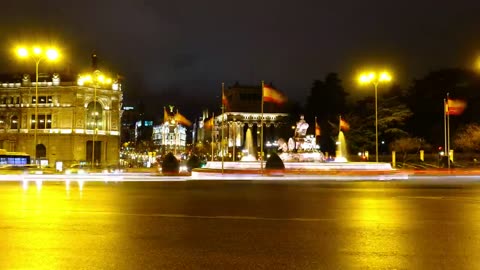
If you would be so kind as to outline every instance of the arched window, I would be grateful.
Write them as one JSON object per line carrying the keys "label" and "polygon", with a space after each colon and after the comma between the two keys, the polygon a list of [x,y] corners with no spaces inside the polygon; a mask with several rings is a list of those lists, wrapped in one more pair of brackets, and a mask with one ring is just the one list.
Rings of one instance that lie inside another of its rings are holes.
{"label": "arched window", "polygon": [[18,116],[14,115],[16,116],[12,116],[10,120],[10,129],[18,129]]}
{"label": "arched window", "polygon": [[104,129],[103,120],[103,110],[102,105],[98,102],[92,102],[88,104],[87,111],[87,126],[86,124],[87,129],[93,129],[97,128],[98,130],[102,130]]}

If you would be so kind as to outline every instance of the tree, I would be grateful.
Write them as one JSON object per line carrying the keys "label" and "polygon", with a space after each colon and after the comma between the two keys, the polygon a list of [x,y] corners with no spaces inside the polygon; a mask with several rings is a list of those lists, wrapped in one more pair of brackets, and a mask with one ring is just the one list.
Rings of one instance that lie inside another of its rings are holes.
{"label": "tree", "polygon": [[452,98],[460,98],[466,100],[468,105],[464,113],[451,122],[450,133],[455,133],[458,127],[465,124],[476,120],[480,112],[480,76],[475,72],[470,70],[449,68],[450,69],[442,69],[430,72],[424,77],[420,79],[414,80],[413,85],[408,89],[407,104],[415,116],[408,123],[408,129],[416,136],[422,137],[436,145],[443,145],[443,109],[443,102],[448,92]]}
{"label": "tree", "polygon": [[456,138],[455,136],[454,143],[455,147],[461,150],[470,151],[480,151],[480,125],[475,123],[471,124],[469,124],[462,128],[458,134],[457,132]]}
{"label": "tree", "polygon": [[414,137],[404,137],[398,139],[394,141],[390,144],[390,149],[402,155],[402,161],[404,165],[407,160],[408,154],[409,153],[418,153],[421,148],[425,145],[425,141],[422,139]]}
{"label": "tree", "polygon": [[313,123],[316,116],[322,132],[320,139],[320,143],[323,151],[327,151],[333,153],[335,150],[335,141],[331,139],[336,136],[338,132],[331,129],[329,122],[338,122],[338,115],[342,115],[345,113],[347,104],[346,102],[348,94],[342,86],[342,82],[336,73],[328,73],[324,80],[314,80],[311,91],[306,103],[306,110],[307,114],[305,118],[309,123]]}
{"label": "tree", "polygon": [[[412,116],[412,112],[404,102],[404,97],[402,89],[398,86],[394,86],[387,92],[379,96],[378,105],[378,123],[379,141],[391,142],[399,138],[405,137],[409,134],[405,128],[408,119]],[[356,152],[368,150],[373,153],[375,149],[375,101],[374,97],[367,97],[358,101],[350,107],[350,111],[345,117],[349,122],[351,127],[349,132],[346,135],[350,152]],[[386,147],[380,147],[379,152],[384,152],[388,150]]]}

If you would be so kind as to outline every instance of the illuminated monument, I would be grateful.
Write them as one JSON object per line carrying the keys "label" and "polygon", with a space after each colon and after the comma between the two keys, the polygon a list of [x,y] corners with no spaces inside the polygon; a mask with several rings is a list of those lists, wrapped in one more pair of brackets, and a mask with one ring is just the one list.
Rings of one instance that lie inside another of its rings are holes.
{"label": "illuminated monument", "polygon": [[[228,162],[208,161],[204,168],[194,169],[192,174],[193,178],[221,174],[257,175],[263,172],[264,167],[257,157],[252,157],[259,149],[261,114],[257,112],[261,102],[261,88],[235,86],[224,91],[227,101],[225,113],[215,117],[215,126],[224,129],[224,144],[228,145],[228,158],[231,152],[236,159],[224,159]],[[316,142],[315,135],[308,135],[307,131],[309,126],[302,115],[294,127],[294,135],[285,142],[275,128],[284,126],[287,121],[288,113],[277,113],[273,110],[267,110],[263,115],[266,148],[270,144],[278,149],[280,158],[284,161],[284,174],[299,174],[310,173],[339,170],[367,170],[388,171],[392,169],[389,163],[351,162],[325,162],[324,156]],[[239,147],[242,151],[238,156],[234,154]],[[346,150],[340,153],[345,154]],[[216,129],[212,127],[212,131]]]}
{"label": "illuminated monument", "polygon": [[304,115],[301,115],[300,119],[296,124],[294,136],[288,139],[288,142],[282,139],[278,139],[278,150],[282,152],[279,155],[281,159],[285,162],[325,162],[323,153],[319,149],[320,147],[316,143],[316,139],[314,135],[307,135],[307,132],[309,125],[304,119]]}

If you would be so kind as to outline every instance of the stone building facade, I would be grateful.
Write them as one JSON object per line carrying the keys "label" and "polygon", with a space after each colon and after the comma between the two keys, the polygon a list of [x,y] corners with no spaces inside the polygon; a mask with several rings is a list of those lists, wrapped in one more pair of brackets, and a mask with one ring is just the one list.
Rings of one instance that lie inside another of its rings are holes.
{"label": "stone building facade", "polygon": [[[122,95],[121,83],[113,81],[107,85],[98,85],[88,84],[80,80],[75,75],[71,78],[57,74],[39,74],[38,95],[36,95],[35,76],[25,75],[19,76],[13,76],[0,78],[0,147],[9,151],[24,152],[31,155],[32,160],[42,160],[43,165],[47,163],[52,167],[59,160],[65,165],[84,162],[89,163],[93,160],[99,164],[109,165],[118,164],[119,159]],[[38,96],[36,142],[35,146],[35,115],[36,96]]]}

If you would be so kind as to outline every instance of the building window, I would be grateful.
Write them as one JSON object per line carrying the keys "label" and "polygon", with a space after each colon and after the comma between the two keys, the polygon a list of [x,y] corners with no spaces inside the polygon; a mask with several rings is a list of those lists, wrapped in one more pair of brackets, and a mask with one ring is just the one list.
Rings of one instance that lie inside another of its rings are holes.
{"label": "building window", "polygon": [[16,104],[20,104],[20,97],[16,97]]}
{"label": "building window", "polygon": [[[46,114],[39,114],[38,117],[38,121],[37,128],[40,129],[51,129],[51,127],[52,119],[50,114],[44,115]],[[35,115],[32,115],[31,118],[31,129],[35,129]]]}
{"label": "building window", "polygon": [[10,104],[14,104],[14,97],[10,97]]}
{"label": "building window", "polygon": [[11,118],[10,129],[18,129],[18,117],[16,116],[12,116]]}
{"label": "building window", "polygon": [[[41,104],[45,104],[54,102],[53,101],[52,96],[40,96],[38,97],[39,99],[38,103]],[[32,103],[36,103],[35,95],[34,97],[33,95],[32,99]]]}
{"label": "building window", "polygon": [[0,129],[6,128],[5,127],[5,118],[2,116],[0,116]]}
{"label": "building window", "polygon": [[102,124],[103,122],[103,110],[102,106],[99,102],[93,103],[95,102],[92,102],[88,104],[87,111],[87,129],[94,129],[103,130],[104,128]]}

